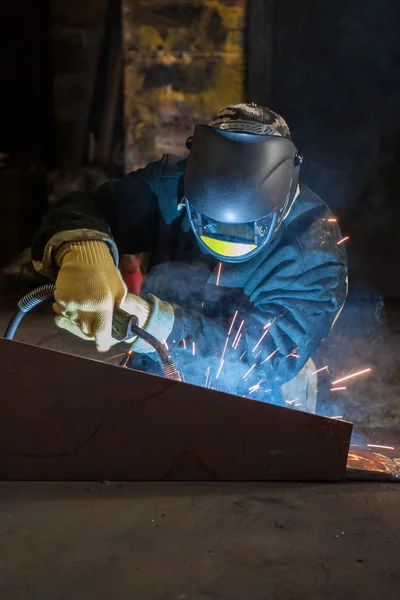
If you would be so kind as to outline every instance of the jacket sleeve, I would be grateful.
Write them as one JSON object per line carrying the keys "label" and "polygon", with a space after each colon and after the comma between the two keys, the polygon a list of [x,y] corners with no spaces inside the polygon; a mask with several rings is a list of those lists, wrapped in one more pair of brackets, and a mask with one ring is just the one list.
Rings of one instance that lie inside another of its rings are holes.
{"label": "jacket sleeve", "polygon": [[[195,311],[189,311],[182,307],[174,306],[175,317],[174,328],[170,336],[172,340],[186,339],[188,345],[192,339],[197,346],[198,362],[206,355],[215,377],[223,357],[224,363],[219,376],[237,382],[243,380],[246,389],[262,380],[265,387],[279,386],[293,378],[300,370],[329,332],[345,301],[347,290],[347,277],[346,254],[342,247],[337,245],[340,235],[338,227],[327,222],[327,217],[320,218],[300,237],[292,236],[293,232],[287,232],[286,241],[282,240],[271,253],[252,273],[242,293],[238,293],[236,310],[232,305],[229,318],[224,319],[210,319]],[[228,334],[235,311],[239,310],[230,334]],[[235,350],[232,345],[238,333],[240,337]],[[225,380],[225,389],[230,386]]]}
{"label": "jacket sleeve", "polygon": [[118,253],[135,253],[148,251],[152,244],[153,223],[158,211],[157,188],[163,161],[149,164],[146,168],[130,173],[124,180],[112,180],[103,185],[93,193],[85,192],[71,192],[45,215],[40,228],[33,241],[32,252],[32,260],[37,271],[54,279],[58,273],[53,258],[55,252],[65,241],[88,240],[102,240],[108,244],[116,263],[118,263]]}

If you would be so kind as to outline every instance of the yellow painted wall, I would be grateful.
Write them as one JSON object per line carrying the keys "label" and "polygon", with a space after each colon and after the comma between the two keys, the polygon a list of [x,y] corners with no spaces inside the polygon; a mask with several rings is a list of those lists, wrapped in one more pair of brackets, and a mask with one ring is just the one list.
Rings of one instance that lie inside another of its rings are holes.
{"label": "yellow painted wall", "polygon": [[135,169],[161,157],[163,153],[185,154],[185,139],[191,134],[194,124],[207,122],[215,113],[228,104],[243,101],[244,89],[244,46],[245,0],[201,0],[197,1],[171,0],[123,0],[123,25],[125,68],[124,74],[125,82],[126,171]]}

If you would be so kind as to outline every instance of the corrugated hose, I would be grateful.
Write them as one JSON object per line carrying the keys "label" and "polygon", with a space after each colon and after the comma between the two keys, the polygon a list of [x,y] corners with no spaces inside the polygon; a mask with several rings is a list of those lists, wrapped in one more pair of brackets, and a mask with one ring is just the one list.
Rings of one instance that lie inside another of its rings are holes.
{"label": "corrugated hose", "polygon": [[[164,345],[156,338],[141,328],[137,326],[137,318],[116,307],[114,311],[112,333],[113,337],[121,341],[128,339],[134,336],[138,336],[154,348],[157,353],[161,363],[165,377],[177,381],[181,381],[181,376],[175,364],[171,359]],[[55,288],[55,284],[46,284],[35,289],[27,294],[19,300],[17,311],[11,320],[6,330],[4,337],[7,339],[12,340],[19,325],[25,314],[42,302],[50,299],[54,297]]]}

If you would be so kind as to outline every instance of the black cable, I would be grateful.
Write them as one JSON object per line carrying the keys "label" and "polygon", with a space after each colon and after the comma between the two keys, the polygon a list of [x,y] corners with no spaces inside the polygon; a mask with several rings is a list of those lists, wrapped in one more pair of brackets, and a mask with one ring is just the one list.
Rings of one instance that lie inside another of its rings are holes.
{"label": "black cable", "polygon": [[14,315],[8,326],[4,335],[5,339],[13,340],[16,331],[22,319],[25,314],[24,312],[18,309],[16,313]]}
{"label": "black cable", "polygon": [[156,338],[151,334],[147,332],[141,328],[133,324],[131,327],[132,332],[149,344],[155,349],[159,356],[162,363],[166,364],[170,362],[170,358],[167,351],[165,346]]}
{"label": "black cable", "polygon": [[171,359],[167,351],[165,346],[156,338],[152,335],[147,332],[136,325],[131,324],[131,331],[153,347],[156,351],[159,357],[162,364],[162,368],[165,376],[170,379],[181,381],[181,377],[179,372],[175,364]]}
{"label": "black cable", "polygon": [[[24,296],[18,303],[18,309],[7,327],[4,337],[7,339],[12,340],[19,325],[25,314],[44,300],[48,300],[54,297],[55,288],[55,284],[46,284],[35,289]],[[130,322],[130,331],[142,339],[153,347],[157,353],[162,364],[164,374],[167,378],[181,381],[180,373],[171,359],[164,345],[155,337],[133,323],[130,315],[128,315]]]}
{"label": "black cable", "polygon": [[5,333],[4,337],[11,340],[13,339],[16,331],[24,315],[43,301],[51,298],[54,296],[55,286],[54,284],[48,284],[41,286],[30,292],[18,301],[18,309],[9,324]]}
{"label": "black cable", "polygon": [[25,313],[29,311],[45,300],[48,300],[54,297],[55,288],[56,288],[55,284],[46,284],[39,287],[25,295],[24,297],[19,300],[18,305],[19,309]]}

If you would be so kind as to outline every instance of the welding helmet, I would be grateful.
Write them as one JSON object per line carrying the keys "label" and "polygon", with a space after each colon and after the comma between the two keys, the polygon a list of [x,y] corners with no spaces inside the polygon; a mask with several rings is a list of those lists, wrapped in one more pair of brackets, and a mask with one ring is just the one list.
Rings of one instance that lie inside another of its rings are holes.
{"label": "welding helmet", "polygon": [[291,140],[288,126],[280,116],[268,109],[254,105],[242,104],[228,107],[222,111],[207,125],[196,125],[193,136],[186,142],[190,152],[185,170],[184,183],[185,202],[191,226],[199,244],[204,250],[225,262],[243,262],[253,257],[270,243],[290,210],[296,195],[302,158]]}

